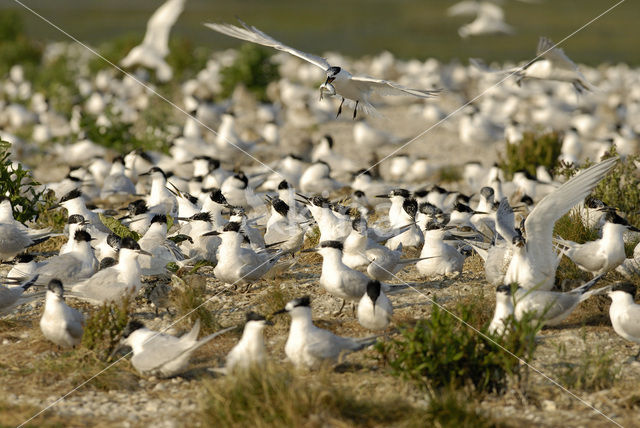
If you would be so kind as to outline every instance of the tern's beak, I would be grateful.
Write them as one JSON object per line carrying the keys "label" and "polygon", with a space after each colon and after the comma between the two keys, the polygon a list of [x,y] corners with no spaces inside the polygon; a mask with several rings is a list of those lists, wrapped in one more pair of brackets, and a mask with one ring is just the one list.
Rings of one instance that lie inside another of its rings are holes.
{"label": "tern's beak", "polygon": [[48,211],[50,211],[58,208],[62,206],[61,205],[60,203],[57,203],[48,208]]}
{"label": "tern's beak", "polygon": [[272,313],[272,317],[273,316],[285,313],[287,312],[285,308],[283,308],[279,310]]}
{"label": "tern's beak", "polygon": [[151,253],[141,249],[137,251],[139,252],[138,253],[142,255],[151,256],[153,255]]}
{"label": "tern's beak", "polygon": [[206,237],[207,236],[216,236],[220,235],[220,232],[215,230],[206,233],[200,236]]}
{"label": "tern's beak", "polygon": [[318,248],[312,247],[314,248],[309,248],[302,250],[300,251],[304,253],[313,252],[317,252],[318,250]]}
{"label": "tern's beak", "polygon": [[151,173],[151,171],[148,171],[144,173],[141,173],[137,176],[149,176]]}
{"label": "tern's beak", "polygon": [[640,232],[640,229],[634,226],[630,225],[629,224],[628,229],[635,232]]}
{"label": "tern's beak", "polygon": [[383,194],[385,195],[377,195],[374,197],[379,198],[385,198],[389,199],[390,198],[389,195]]}

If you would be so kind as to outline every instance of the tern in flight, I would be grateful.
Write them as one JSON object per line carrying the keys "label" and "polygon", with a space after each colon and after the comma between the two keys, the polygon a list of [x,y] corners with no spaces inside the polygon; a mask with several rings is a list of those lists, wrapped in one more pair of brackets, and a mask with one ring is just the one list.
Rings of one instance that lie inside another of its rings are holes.
{"label": "tern in flight", "polygon": [[349,105],[354,105],[354,112],[353,117],[355,120],[358,108],[369,114],[374,114],[376,110],[370,103],[369,97],[374,91],[381,95],[411,95],[422,98],[428,98],[437,95],[441,90],[421,90],[408,88],[392,81],[363,76],[355,76],[339,66],[333,66],[324,58],[295,49],[280,42],[256,28],[240,21],[242,27],[226,24],[205,23],[207,27],[225,35],[283,51],[307,61],[323,69],[326,73],[326,80],[320,87],[320,100],[325,92],[331,95],[339,95],[342,99],[336,118],[341,114],[342,106],[346,100]]}

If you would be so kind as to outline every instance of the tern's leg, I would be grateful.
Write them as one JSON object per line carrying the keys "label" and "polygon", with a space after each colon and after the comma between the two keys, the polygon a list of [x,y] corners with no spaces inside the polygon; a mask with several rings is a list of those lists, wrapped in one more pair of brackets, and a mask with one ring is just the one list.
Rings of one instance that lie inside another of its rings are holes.
{"label": "tern's leg", "polygon": [[345,100],[344,97],[343,97],[337,113],[336,118],[337,119],[340,115],[342,111],[342,107]]}
{"label": "tern's leg", "polygon": [[334,316],[339,315],[342,311],[346,303],[346,300],[342,299],[341,298],[342,302],[341,306],[338,311],[333,313]]}
{"label": "tern's leg", "polygon": [[635,360],[638,361],[640,360],[640,348],[639,351],[635,356]]}
{"label": "tern's leg", "polygon": [[353,114],[353,118],[354,120],[356,119],[358,104],[359,104],[359,100],[356,100],[356,103]]}

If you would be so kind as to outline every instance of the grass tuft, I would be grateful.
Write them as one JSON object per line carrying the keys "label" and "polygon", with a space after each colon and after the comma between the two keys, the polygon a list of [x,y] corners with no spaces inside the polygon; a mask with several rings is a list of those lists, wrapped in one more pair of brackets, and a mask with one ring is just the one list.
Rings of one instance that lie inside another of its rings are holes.
{"label": "grass tuft", "polygon": [[180,278],[174,275],[172,277],[173,286],[170,295],[170,299],[172,306],[176,308],[177,312],[176,317],[179,318],[186,316],[186,318],[181,322],[185,328],[189,328],[199,319],[201,323],[201,329],[204,334],[209,334],[219,330],[221,326],[210,307],[212,302],[205,303],[206,299],[206,281],[204,277],[200,275],[194,274]]}
{"label": "grass tuft", "polygon": [[105,361],[110,361],[121,339],[123,331],[129,320],[129,306],[130,298],[128,296],[120,302],[109,302],[105,303],[96,310],[86,322],[82,342],[83,346],[94,352],[98,359]]}
{"label": "grass tuft", "polygon": [[557,159],[561,152],[561,148],[562,142],[558,133],[553,132],[548,134],[537,135],[533,133],[525,133],[522,140],[516,144],[505,143],[505,155],[499,154],[499,166],[505,172],[506,178],[511,179],[514,173],[519,170],[525,170],[535,177],[536,173],[536,168],[541,165],[551,170],[557,166]]}

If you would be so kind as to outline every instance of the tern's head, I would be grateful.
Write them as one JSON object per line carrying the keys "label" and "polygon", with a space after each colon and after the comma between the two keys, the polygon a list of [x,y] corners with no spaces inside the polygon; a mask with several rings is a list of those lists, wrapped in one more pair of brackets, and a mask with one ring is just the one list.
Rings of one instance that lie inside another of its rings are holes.
{"label": "tern's head", "polygon": [[276,197],[271,202],[273,209],[278,213],[284,217],[287,217],[289,211],[289,207],[285,202],[280,199]]}
{"label": "tern's head", "polygon": [[74,214],[70,216],[69,217],[67,223],[71,225],[72,224],[78,224],[83,225],[88,223],[82,215],[78,214]]}
{"label": "tern's head", "polygon": [[77,242],[89,242],[92,240],[91,236],[87,231],[83,230],[77,230],[74,235],[74,240]]}
{"label": "tern's head", "polygon": [[219,188],[213,188],[209,196],[212,201],[222,205],[227,205],[228,203],[226,199]]}
{"label": "tern's head", "polygon": [[141,199],[139,199],[128,204],[127,209],[132,216],[143,214],[147,212],[148,211],[148,207],[145,201]]}
{"label": "tern's head", "polygon": [[162,214],[155,214],[151,220],[150,224],[156,224],[154,223],[164,224],[166,227],[167,222],[167,218],[166,215]]}
{"label": "tern's head", "polygon": [[630,295],[633,300],[636,293],[636,287],[632,282],[621,281],[623,282],[618,282],[612,286],[610,292],[609,290],[608,294],[613,300],[617,296],[621,297],[625,295]]}
{"label": "tern's head", "polygon": [[140,321],[136,320],[132,320],[128,322],[123,331],[123,338],[127,338],[135,331],[144,328],[146,328],[144,324]]}
{"label": "tern's head", "polygon": [[368,296],[372,301],[374,306],[375,306],[376,301],[380,295],[381,293],[381,285],[379,281],[375,280],[370,280],[367,284],[366,292]]}
{"label": "tern's head", "polygon": [[166,180],[167,176],[165,172],[161,169],[161,168],[153,166],[149,171],[138,175],[143,176],[145,176],[149,175],[154,179],[162,179]]}
{"label": "tern's head", "polygon": [[14,259],[15,264],[22,263],[29,263],[33,261],[34,259],[34,255],[29,253],[19,253]]}
{"label": "tern's head", "polygon": [[320,247],[318,251],[323,255],[325,254],[329,254],[331,252],[337,251],[341,253],[343,249],[343,245],[342,242],[333,240],[328,240],[320,242],[319,247]]}
{"label": "tern's head", "polygon": [[274,312],[274,315],[283,313],[287,312],[292,313],[292,316],[295,312],[302,311],[310,311],[310,296],[302,296],[304,297],[297,298],[290,301],[286,304],[284,308],[278,311]]}
{"label": "tern's head", "polygon": [[358,218],[355,218],[352,222],[352,229],[361,234],[365,234],[367,230],[367,224],[366,220],[362,217]]}
{"label": "tern's head", "polygon": [[636,232],[640,232],[640,229],[637,228],[631,225],[623,218],[617,214],[613,211],[608,211],[605,217],[605,221],[608,223],[619,225],[628,229]]}
{"label": "tern's head", "polygon": [[496,292],[498,295],[507,296],[511,296],[512,292],[511,287],[508,285],[502,284],[504,285],[500,285],[496,288]]}
{"label": "tern's head", "polygon": [[138,243],[133,239],[129,237],[123,238],[121,243],[120,252],[126,254],[121,254],[120,260],[127,257],[126,253],[130,251],[136,255],[141,254],[151,256],[149,252],[142,250]]}
{"label": "tern's head", "polygon": [[107,237],[106,241],[109,246],[117,250],[119,250],[121,247],[122,242],[122,238],[117,235],[113,233],[110,233]]}
{"label": "tern's head", "polygon": [[241,226],[239,222],[230,222],[226,224],[223,229],[223,232],[231,232],[238,233],[240,232],[240,228]]}
{"label": "tern's head", "polygon": [[55,279],[50,280],[49,284],[48,285],[48,290],[56,295],[60,298],[64,297],[63,296],[64,289],[63,288],[62,282],[58,279],[53,278]]}
{"label": "tern's head", "polygon": [[81,197],[82,193],[80,189],[73,189],[62,197],[60,200],[60,204],[64,206],[64,203],[70,201],[74,200]]}
{"label": "tern's head", "polygon": [[378,195],[375,197],[382,198],[387,198],[391,199],[395,197],[398,197],[404,199],[408,198],[412,195],[411,194],[408,190],[400,188],[398,188],[390,191],[388,194],[384,195]]}
{"label": "tern's head", "polygon": [[512,240],[512,244],[519,248],[523,248],[525,246],[526,242],[524,238],[521,234],[518,234],[514,236]]}
{"label": "tern's head", "polygon": [[418,209],[418,205],[417,200],[413,198],[408,198],[410,199],[406,199],[403,203],[403,209],[408,216],[412,219],[415,219]]}
{"label": "tern's head", "polygon": [[289,183],[285,180],[282,180],[279,184],[277,188],[277,190],[285,190],[290,188],[290,187]]}
{"label": "tern's head", "polygon": [[592,196],[588,196],[585,200],[584,205],[589,208],[594,209],[602,209],[607,208],[607,206],[604,202],[599,199]]}
{"label": "tern's head", "polygon": [[331,68],[330,66],[326,73],[327,74],[327,78],[325,82],[327,84],[329,84],[333,82],[341,72],[341,68],[336,66],[332,66]]}
{"label": "tern's head", "polygon": [[201,221],[209,223],[212,221],[210,212],[205,211],[198,213],[197,213],[188,218],[191,221]]}
{"label": "tern's head", "polygon": [[246,314],[246,319],[245,330],[248,328],[254,329],[263,330],[266,325],[273,325],[273,322],[267,321],[264,316],[253,311],[251,311]]}

